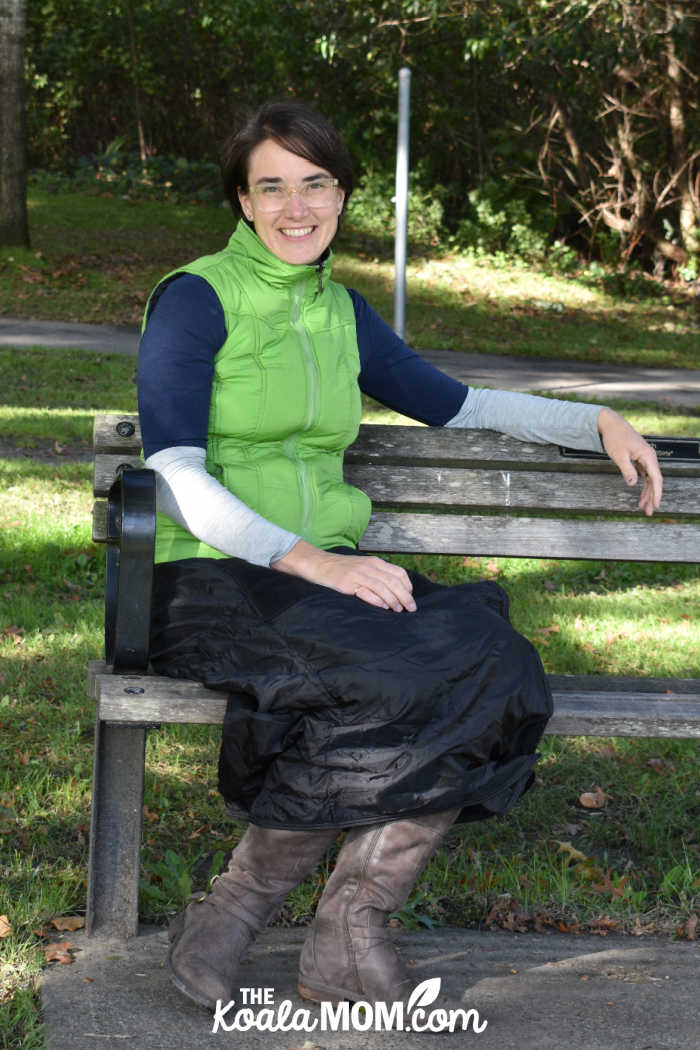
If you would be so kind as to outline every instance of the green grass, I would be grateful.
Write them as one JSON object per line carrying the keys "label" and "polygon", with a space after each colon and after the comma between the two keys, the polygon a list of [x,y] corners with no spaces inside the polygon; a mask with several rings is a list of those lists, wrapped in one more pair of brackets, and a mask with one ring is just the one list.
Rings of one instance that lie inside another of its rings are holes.
{"label": "green grass", "polygon": [[80,351],[37,349],[29,351],[0,347],[0,365],[5,390],[0,405],[0,434],[25,448],[31,448],[41,443],[57,441],[59,445],[71,445],[87,449],[91,446],[94,411],[136,411],[136,362],[134,358],[118,354],[91,354]]}
{"label": "green grass", "polygon": [[[616,273],[602,276],[597,284],[586,269],[570,277],[516,262],[498,261],[436,251],[432,257],[412,255],[408,268],[407,337],[415,346],[650,366],[700,367],[700,307],[681,287],[669,292],[649,281],[646,298]],[[32,251],[0,250],[0,314],[86,322],[139,323],[148,293],[165,272],[191,259],[224,246],[233,226],[229,210],[211,205],[171,204],[65,192],[51,194],[32,189],[29,196]],[[392,318],[393,270],[391,246],[387,243],[366,249],[367,239],[353,222],[352,208],[338,241],[334,277],[362,292],[387,320]]]}

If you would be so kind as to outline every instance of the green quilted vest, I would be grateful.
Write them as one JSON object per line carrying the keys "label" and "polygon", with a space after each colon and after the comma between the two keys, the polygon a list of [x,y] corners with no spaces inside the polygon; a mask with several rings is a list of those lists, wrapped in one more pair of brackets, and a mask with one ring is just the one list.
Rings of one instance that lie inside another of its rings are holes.
{"label": "green quilted vest", "polygon": [[[361,400],[357,380],[360,368],[353,303],[344,287],[329,280],[330,257],[320,266],[286,264],[273,255],[246,223],[240,222],[224,251],[201,258],[175,271],[193,273],[207,280],[219,298],[225,314],[227,339],[215,357],[209,420],[206,469],[256,512],[321,548],[356,545],[368,521],[371,503],[365,494],[342,481],[343,452],[356,438],[361,416]],[[163,515],[158,515],[155,562],[197,557],[226,557]]]}

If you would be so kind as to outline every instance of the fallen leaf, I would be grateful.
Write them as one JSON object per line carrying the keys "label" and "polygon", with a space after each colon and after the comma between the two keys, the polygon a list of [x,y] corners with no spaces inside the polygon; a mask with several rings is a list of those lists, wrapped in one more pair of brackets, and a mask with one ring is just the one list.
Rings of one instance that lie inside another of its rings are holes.
{"label": "fallen leaf", "polygon": [[621,925],[620,921],[609,916],[606,915],[588,924],[593,928],[597,928],[606,930],[618,930]]}
{"label": "fallen leaf", "polygon": [[579,796],[578,802],[585,808],[590,809],[603,809],[609,797],[609,796],[603,792],[600,786],[597,785],[594,792],[585,792]]}
{"label": "fallen leaf", "polygon": [[644,764],[658,773],[662,773],[666,771],[666,764],[662,758],[656,758],[652,757]]}
{"label": "fallen leaf", "polygon": [[568,858],[571,863],[575,863],[588,860],[587,856],[576,848],[569,842],[555,840],[558,844],[558,848],[557,853],[564,853],[568,854]]}
{"label": "fallen leaf", "polygon": [[4,938],[10,935],[12,931],[12,928],[7,915],[0,915],[0,938]]}
{"label": "fallen leaf", "polygon": [[503,928],[511,931],[524,933],[528,931],[528,917],[517,899],[506,893],[499,896],[486,917],[486,924],[496,923]]}
{"label": "fallen leaf", "polygon": [[85,923],[84,917],[76,916],[57,917],[51,920],[51,925],[57,930],[63,932],[73,932],[84,927]]}
{"label": "fallen leaf", "polygon": [[686,939],[690,941],[696,940],[698,921],[698,915],[694,913],[688,919],[683,928],[683,932]]}
{"label": "fallen leaf", "polygon": [[559,633],[561,629],[559,625],[554,624],[542,627],[535,629],[535,633],[540,634],[547,635],[553,633]]}
{"label": "fallen leaf", "polygon": [[604,892],[609,893],[613,899],[619,898],[624,895],[624,887],[628,880],[628,876],[622,876],[618,886],[614,885],[607,874],[604,874],[602,883],[597,883],[591,882],[591,889],[597,892]]}
{"label": "fallen leaf", "polygon": [[61,964],[71,964],[74,960],[69,950],[71,946],[67,940],[63,942],[54,942],[44,947],[43,951],[47,962],[57,961]]}

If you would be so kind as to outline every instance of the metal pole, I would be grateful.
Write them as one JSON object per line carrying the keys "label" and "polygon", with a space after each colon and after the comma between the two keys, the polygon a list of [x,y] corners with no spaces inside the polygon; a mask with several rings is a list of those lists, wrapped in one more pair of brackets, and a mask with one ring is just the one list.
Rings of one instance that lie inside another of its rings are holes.
{"label": "metal pole", "polygon": [[408,202],[409,143],[411,69],[404,67],[398,73],[398,124],[395,195],[396,222],[395,243],[394,331],[403,339],[405,335],[407,232]]}

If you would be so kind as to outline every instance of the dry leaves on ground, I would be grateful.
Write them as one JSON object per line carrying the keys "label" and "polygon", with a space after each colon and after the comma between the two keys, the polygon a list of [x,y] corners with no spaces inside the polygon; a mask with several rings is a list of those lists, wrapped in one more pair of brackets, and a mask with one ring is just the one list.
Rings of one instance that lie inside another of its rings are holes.
{"label": "dry leaves on ground", "polygon": [[0,915],[0,938],[4,938],[8,936],[12,933],[12,928],[7,915]]}
{"label": "dry leaves on ground", "polygon": [[694,912],[688,919],[685,924],[678,929],[678,936],[689,941],[695,941],[697,937],[698,919],[698,915]]}
{"label": "dry leaves on ground", "polygon": [[591,809],[603,809],[610,796],[609,796],[602,791],[602,788],[598,785],[593,792],[585,792],[580,795],[578,801],[584,808]]}
{"label": "dry leaves on ground", "polygon": [[50,924],[57,930],[63,932],[73,932],[85,926],[85,918],[80,916],[66,916],[52,919]]}
{"label": "dry leaves on ground", "polygon": [[43,947],[43,952],[47,962],[58,962],[61,964],[71,964],[74,960],[70,952],[71,945],[69,941],[55,942]]}

